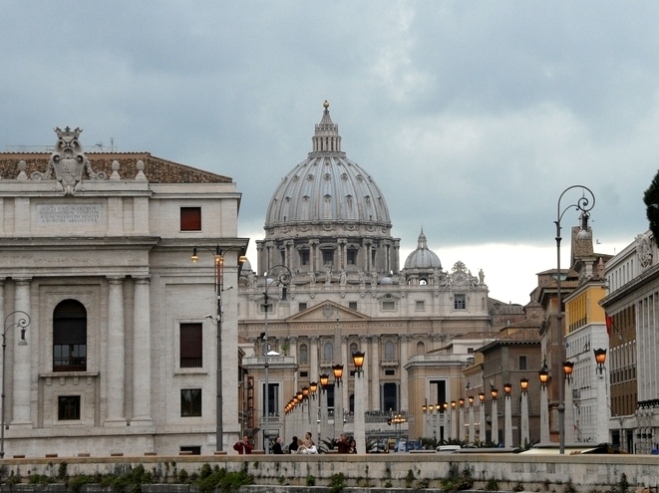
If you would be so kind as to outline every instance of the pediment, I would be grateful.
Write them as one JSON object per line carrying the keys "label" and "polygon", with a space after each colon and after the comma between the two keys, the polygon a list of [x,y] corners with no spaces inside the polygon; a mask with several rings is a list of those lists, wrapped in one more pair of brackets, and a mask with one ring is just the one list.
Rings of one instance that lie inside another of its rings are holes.
{"label": "pediment", "polygon": [[342,322],[351,321],[369,321],[370,317],[341,305],[335,303],[331,301],[324,301],[294,315],[286,321],[290,322],[332,322],[338,319]]}

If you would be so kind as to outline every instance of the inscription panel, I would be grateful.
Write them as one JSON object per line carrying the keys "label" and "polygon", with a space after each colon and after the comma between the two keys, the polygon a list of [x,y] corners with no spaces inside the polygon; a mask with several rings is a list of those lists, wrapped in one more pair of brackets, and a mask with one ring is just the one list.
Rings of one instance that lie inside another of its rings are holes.
{"label": "inscription panel", "polygon": [[37,219],[39,224],[44,225],[79,224],[100,224],[102,216],[102,208],[101,204],[41,204],[37,206]]}

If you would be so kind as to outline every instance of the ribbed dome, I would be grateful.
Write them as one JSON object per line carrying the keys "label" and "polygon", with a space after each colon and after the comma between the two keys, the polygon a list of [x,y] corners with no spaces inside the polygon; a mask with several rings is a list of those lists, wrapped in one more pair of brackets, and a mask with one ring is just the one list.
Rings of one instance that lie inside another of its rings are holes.
{"label": "ribbed dome", "polygon": [[298,226],[308,223],[321,223],[325,224],[333,222],[366,224],[391,228],[388,208],[382,193],[371,176],[354,162],[346,158],[345,153],[341,151],[341,138],[338,132],[338,126],[332,122],[328,109],[329,103],[325,100],[322,121],[315,128],[315,134],[312,139],[313,149],[306,160],[297,165],[282,181],[275,191],[268,208],[265,225],[266,230],[291,224]]}
{"label": "ribbed dome", "polygon": [[405,264],[405,269],[441,269],[441,263],[439,257],[432,251],[427,248],[427,240],[422,229],[418,241],[418,246],[407,258]]}

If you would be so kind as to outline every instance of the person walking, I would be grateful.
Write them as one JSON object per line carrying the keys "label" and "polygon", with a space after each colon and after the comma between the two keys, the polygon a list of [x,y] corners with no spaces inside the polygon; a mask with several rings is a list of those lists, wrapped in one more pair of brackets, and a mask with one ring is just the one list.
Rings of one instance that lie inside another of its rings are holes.
{"label": "person walking", "polygon": [[341,454],[345,454],[349,453],[350,445],[345,433],[342,433],[339,439],[335,440],[335,443],[337,447],[337,453]]}

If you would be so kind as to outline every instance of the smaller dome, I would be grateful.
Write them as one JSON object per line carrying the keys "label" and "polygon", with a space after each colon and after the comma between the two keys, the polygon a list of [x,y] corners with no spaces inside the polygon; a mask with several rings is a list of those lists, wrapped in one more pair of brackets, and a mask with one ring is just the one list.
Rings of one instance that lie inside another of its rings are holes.
{"label": "smaller dome", "polygon": [[422,229],[418,241],[418,246],[407,258],[405,262],[405,269],[441,269],[441,263],[439,257],[432,251],[427,248],[427,240]]}
{"label": "smaller dome", "polygon": [[246,276],[251,272],[253,271],[249,259],[245,259],[245,260],[242,264],[240,272],[241,277],[242,276]]}
{"label": "smaller dome", "polygon": [[387,277],[382,278],[382,279],[380,282],[381,285],[392,285],[393,283],[393,282],[392,278],[387,276]]}

